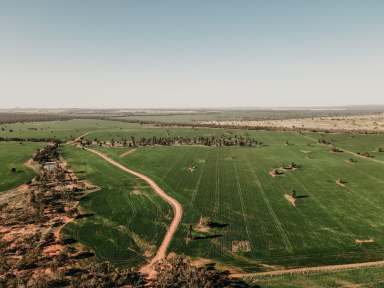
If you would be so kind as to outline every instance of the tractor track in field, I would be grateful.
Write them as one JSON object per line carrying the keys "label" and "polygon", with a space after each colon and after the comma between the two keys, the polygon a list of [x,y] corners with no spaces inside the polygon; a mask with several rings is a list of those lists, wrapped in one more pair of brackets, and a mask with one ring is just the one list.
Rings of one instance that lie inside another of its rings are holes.
{"label": "tractor track in field", "polygon": [[180,223],[182,219],[183,211],[182,205],[175,199],[170,196],[156,184],[156,182],[147,176],[145,175],[130,169],[123,165],[110,158],[105,154],[96,150],[89,148],[84,149],[95,154],[112,165],[143,180],[164,200],[173,208],[174,213],[174,217],[170,225],[167,230],[162,242],[157,251],[156,254],[147,265],[143,266],[140,270],[142,273],[147,274],[150,279],[156,276],[156,272],[153,268],[154,264],[160,260],[164,259],[166,256],[167,250]]}
{"label": "tractor track in field", "polygon": [[125,152],[124,152],[118,156],[121,158],[123,158],[128,155],[136,151],[138,149],[134,148],[129,150]]}
{"label": "tractor track in field", "polygon": [[345,270],[349,270],[365,268],[384,267],[384,260],[379,260],[381,261],[366,262],[346,264],[334,265],[330,265],[310,267],[297,268],[278,270],[265,272],[247,273],[241,273],[231,274],[231,277],[236,278],[253,277],[274,276],[278,276],[292,274],[304,274],[311,273],[328,272],[332,272]]}
{"label": "tractor track in field", "polygon": [[372,158],[373,157],[367,157],[354,152],[343,148],[337,148],[344,152],[357,157],[375,162],[375,163],[384,164],[384,161]]}
{"label": "tractor track in field", "polygon": [[[372,158],[373,157],[367,157],[359,154],[350,150],[343,148],[338,147],[334,146],[338,149],[343,152],[366,160],[376,162],[374,163],[384,164],[384,161]],[[317,143],[317,139],[314,138],[310,136],[306,135],[301,135],[305,138],[313,141]],[[320,145],[325,147],[329,147],[329,145],[325,144],[320,144]]]}
{"label": "tractor track in field", "polygon": [[86,132],[83,134],[77,137],[73,140],[70,140],[65,143],[68,145],[72,145],[81,140],[86,136],[93,132],[94,131],[89,131],[87,132]]}

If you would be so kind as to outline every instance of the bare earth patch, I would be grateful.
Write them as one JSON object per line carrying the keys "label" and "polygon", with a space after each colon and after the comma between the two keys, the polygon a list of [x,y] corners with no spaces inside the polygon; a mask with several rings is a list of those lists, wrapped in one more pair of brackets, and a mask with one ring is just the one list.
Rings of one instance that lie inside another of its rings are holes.
{"label": "bare earth patch", "polygon": [[290,204],[294,207],[296,207],[296,199],[292,196],[288,194],[284,194],[284,196]]}
{"label": "bare earth patch", "polygon": [[285,174],[283,173],[278,171],[278,169],[273,169],[269,171],[269,175],[273,177],[274,178],[279,176],[283,176]]}
{"label": "bare earth patch", "polygon": [[222,121],[209,121],[201,122],[201,124],[219,126],[255,127],[264,128],[277,128],[291,130],[303,129],[323,131],[355,131],[384,132],[384,113],[379,114],[363,115],[353,116],[323,117],[303,118],[280,120],[260,120]]}
{"label": "bare earth patch", "polygon": [[[52,278],[51,272],[47,267],[56,262],[58,269],[64,270],[77,262],[76,258],[71,259],[72,254],[86,249],[79,244],[71,249],[66,249],[75,239],[61,239],[60,233],[64,225],[82,213],[78,208],[80,198],[87,194],[96,191],[98,188],[88,183],[78,180],[75,174],[68,167],[66,163],[58,158],[55,153],[57,146],[49,145],[36,153],[35,158],[40,162],[27,161],[26,166],[33,168],[38,175],[27,185],[22,185],[16,188],[1,193],[0,198],[1,207],[0,212],[0,240],[6,245],[0,246],[0,255],[3,256],[8,266],[7,279],[16,279],[28,284],[24,287],[36,287],[34,281],[36,274],[47,280]],[[55,167],[51,169],[45,169],[45,163],[55,163]],[[84,254],[80,256],[92,257],[93,253]]]}
{"label": "bare earth patch", "polygon": [[357,239],[356,238],[355,243],[359,244],[366,243],[373,243],[375,242],[374,239],[370,238],[370,239],[363,240]]}
{"label": "bare earth patch", "polygon": [[191,173],[193,173],[195,171],[196,167],[197,166],[192,166],[192,165],[188,167],[187,170]]}
{"label": "bare earth patch", "polygon": [[346,187],[346,185],[345,184],[347,183],[339,179],[337,181],[336,179],[336,184],[341,187]]}

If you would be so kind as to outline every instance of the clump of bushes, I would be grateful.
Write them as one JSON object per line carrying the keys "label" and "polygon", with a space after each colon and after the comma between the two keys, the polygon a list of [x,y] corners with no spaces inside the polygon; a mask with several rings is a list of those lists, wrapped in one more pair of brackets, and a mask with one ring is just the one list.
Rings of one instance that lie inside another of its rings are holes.
{"label": "clump of bushes", "polygon": [[149,287],[158,288],[178,287],[183,288],[203,288],[240,287],[249,287],[245,282],[233,280],[229,278],[229,272],[219,272],[212,266],[197,267],[192,265],[191,261],[186,256],[174,256],[163,260],[156,264],[155,270],[158,273],[156,281]]}

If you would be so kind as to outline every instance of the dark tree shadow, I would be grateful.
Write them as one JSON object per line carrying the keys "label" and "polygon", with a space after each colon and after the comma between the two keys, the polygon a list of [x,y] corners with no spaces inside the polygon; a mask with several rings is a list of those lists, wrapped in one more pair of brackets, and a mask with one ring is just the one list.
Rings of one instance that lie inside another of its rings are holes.
{"label": "dark tree shadow", "polygon": [[293,198],[297,199],[306,198],[310,196],[308,195],[298,195],[300,196],[296,196]]}
{"label": "dark tree shadow", "polygon": [[213,222],[209,222],[207,225],[208,227],[213,228],[224,228],[230,225],[226,223]]}
{"label": "dark tree shadow", "polygon": [[210,239],[223,237],[223,235],[219,234],[212,234],[214,235],[198,236],[193,237],[193,240],[199,240]]}

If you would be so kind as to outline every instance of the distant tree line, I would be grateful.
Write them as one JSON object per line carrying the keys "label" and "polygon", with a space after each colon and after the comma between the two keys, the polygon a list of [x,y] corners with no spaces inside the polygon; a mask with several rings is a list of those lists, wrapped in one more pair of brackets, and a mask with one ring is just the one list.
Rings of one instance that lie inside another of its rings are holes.
{"label": "distant tree line", "polygon": [[20,113],[0,112],[0,124],[10,123],[27,122],[33,122],[54,121],[67,120],[81,118],[90,118],[78,115],[61,114],[57,113],[53,114],[43,113]]}
{"label": "distant tree line", "polygon": [[173,137],[143,137],[137,138],[133,136],[127,139],[122,139],[118,140],[112,139],[109,141],[103,141],[96,139],[92,140],[88,139],[82,139],[81,142],[82,145],[90,145],[95,144],[101,146],[105,145],[118,146],[128,147],[151,146],[159,145],[161,146],[184,145],[193,145],[214,146],[218,147],[231,146],[239,146],[254,147],[263,145],[263,142],[257,140],[253,138],[246,136],[241,136],[236,135],[232,136],[210,136],[188,137],[177,136]]}
{"label": "distant tree line", "polygon": [[60,144],[62,141],[58,139],[50,138],[30,138],[12,137],[0,137],[0,142],[7,142],[5,141],[14,142],[48,142]]}

